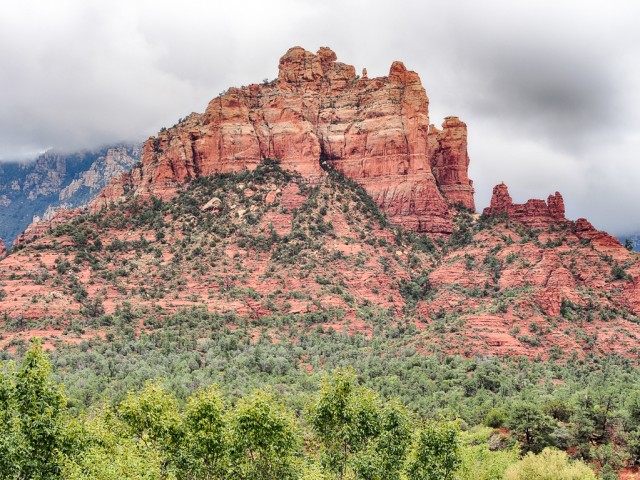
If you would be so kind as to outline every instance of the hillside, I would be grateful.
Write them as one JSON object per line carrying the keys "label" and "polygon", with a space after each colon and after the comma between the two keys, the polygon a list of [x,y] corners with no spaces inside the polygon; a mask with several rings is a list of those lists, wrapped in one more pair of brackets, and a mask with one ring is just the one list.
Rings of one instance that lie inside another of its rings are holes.
{"label": "hillside", "polygon": [[[97,214],[82,214],[10,255],[0,263],[0,277],[5,297],[1,307],[8,333],[3,343],[38,332],[54,340],[74,325],[81,325],[87,336],[108,330],[114,318],[127,313],[138,332],[149,322],[159,327],[167,315],[190,307],[229,317],[228,324],[243,322],[266,326],[273,318],[284,317],[294,324],[373,335],[378,324],[409,326],[416,333],[409,343],[422,352],[438,350],[465,355],[520,355],[537,357],[617,353],[636,358],[638,351],[640,305],[636,279],[640,273],[638,257],[617,243],[602,242],[612,237],[584,226],[583,222],[558,221],[543,229],[533,229],[504,215],[474,215],[461,208],[455,216],[455,229],[449,240],[437,240],[391,225],[364,190],[338,172],[327,175],[321,183],[309,185],[302,177],[283,171],[276,162],[267,161],[252,171],[198,178],[171,201],[130,199]],[[270,334],[283,333],[282,328],[271,326]]]}
{"label": "hillside", "polygon": [[339,63],[332,51],[323,47],[316,56],[296,46],[282,57],[277,81],[230,90],[211,101],[204,115],[194,114],[144,143],[141,165],[113,180],[89,205],[89,211],[63,210],[47,221],[32,225],[16,242],[16,252],[0,263],[5,328],[25,337],[38,330],[56,338],[73,322],[102,332],[110,317],[131,310],[143,328],[145,319],[154,322],[187,307],[259,323],[275,315],[372,336],[377,323],[410,325],[417,332],[411,342],[420,351],[439,349],[464,355],[511,355],[537,357],[618,353],[630,357],[637,356],[640,308],[639,255],[628,252],[615,238],[594,229],[587,220],[566,220],[562,195],[514,205],[505,184],[495,187],[490,207],[480,216],[474,213],[473,191],[467,172],[466,125],[453,116],[446,119],[441,130],[428,125],[428,99],[417,75],[395,61],[387,78],[356,77],[353,67]]}
{"label": "hillside", "polygon": [[[562,194],[515,204],[505,183],[495,186],[490,206],[476,214],[472,180],[468,178],[467,125],[456,117],[447,117],[439,129],[428,121],[428,99],[417,75],[395,61],[387,77],[358,76],[325,47],[315,55],[297,47],[282,56],[278,80],[229,90],[210,102],[204,114],[194,113],[144,143],[139,164],[112,180],[85,208],[63,209],[26,228],[0,263],[0,361],[24,358],[20,366],[0,363],[1,430],[12,453],[28,444],[30,412],[21,411],[27,386],[39,384],[57,408],[56,426],[67,432],[49,439],[67,457],[35,456],[10,453],[20,468],[51,468],[83,478],[122,467],[116,478],[198,478],[210,459],[191,449],[194,441],[193,407],[201,402],[227,412],[217,420],[229,430],[225,438],[241,446],[239,420],[249,404],[274,414],[269,419],[295,418],[287,429],[299,439],[293,460],[281,449],[273,461],[289,461],[298,478],[363,478],[409,478],[419,448],[407,449],[431,428],[444,429],[459,449],[452,453],[460,478],[501,477],[522,451],[540,452],[550,445],[588,462],[603,478],[612,479],[625,468],[637,472],[639,450],[640,256],[584,219],[567,220]],[[344,387],[357,392],[348,401],[372,414],[354,427],[368,430],[338,471],[329,467],[323,421],[313,425],[315,408]],[[380,474],[387,428],[393,429],[392,411],[414,426],[398,436],[404,442],[391,476]],[[211,478],[237,478],[236,471],[254,467],[254,457],[227,444],[222,459],[234,468],[218,468]],[[64,188],[65,195],[92,189],[83,176]],[[148,443],[152,431],[141,424],[173,432]],[[51,353],[50,366],[38,340],[28,346],[35,335]],[[426,420],[456,419],[454,423],[422,423]],[[0,463],[0,471],[12,471],[14,464]]]}
{"label": "hillside", "polygon": [[9,248],[15,239],[36,218],[47,219],[55,209],[62,207],[71,208],[85,205],[113,178],[127,171],[140,159],[140,148],[132,145],[114,145],[97,150],[63,154],[54,150],[46,152],[32,162],[0,162],[0,237]]}

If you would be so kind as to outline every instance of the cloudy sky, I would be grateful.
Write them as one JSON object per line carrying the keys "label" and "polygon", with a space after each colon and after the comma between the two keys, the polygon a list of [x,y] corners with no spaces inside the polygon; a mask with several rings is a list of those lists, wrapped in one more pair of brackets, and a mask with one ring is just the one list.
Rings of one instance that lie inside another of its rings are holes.
{"label": "cloudy sky", "polygon": [[93,147],[121,140],[142,140],[192,111],[202,112],[209,100],[228,87],[258,82],[276,77],[279,57],[294,44],[315,52],[320,46],[330,46],[342,61],[368,70],[369,77],[387,74],[393,60],[403,60],[408,69],[418,71],[429,96],[431,121],[439,125],[446,115],[457,115],[468,124],[471,170],[479,209],[488,204],[493,185],[504,180],[516,202],[560,191],[564,195],[569,218],[587,217],[598,227],[617,234],[640,232],[640,27],[640,2],[633,0],[458,0],[454,2],[423,0],[307,0],[181,1],[3,0],[0,23],[0,160],[29,157],[49,147],[69,150]]}

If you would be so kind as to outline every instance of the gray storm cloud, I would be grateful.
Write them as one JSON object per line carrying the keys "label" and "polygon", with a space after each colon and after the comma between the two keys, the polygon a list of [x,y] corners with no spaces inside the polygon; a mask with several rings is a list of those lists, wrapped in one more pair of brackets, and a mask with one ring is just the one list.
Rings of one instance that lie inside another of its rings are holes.
{"label": "gray storm cloud", "polygon": [[640,32],[634,24],[640,16],[640,4],[628,0],[592,1],[429,1],[326,1],[296,0],[228,2],[98,2],[74,0],[51,1],[5,2],[0,22],[0,160],[24,157],[50,147],[72,150],[123,140],[142,140],[192,111],[203,111],[209,100],[228,87],[276,77],[278,58],[293,44],[314,50],[323,45],[332,47],[342,61],[367,68],[370,76],[386,74],[393,60],[402,60],[420,74],[429,95],[432,121],[439,124],[445,115],[456,114],[469,124],[471,167],[480,208],[488,203],[493,184],[505,180],[516,200],[543,197],[557,190],[564,194],[570,217],[586,216],[597,226],[619,234],[640,231],[638,203],[640,128]]}

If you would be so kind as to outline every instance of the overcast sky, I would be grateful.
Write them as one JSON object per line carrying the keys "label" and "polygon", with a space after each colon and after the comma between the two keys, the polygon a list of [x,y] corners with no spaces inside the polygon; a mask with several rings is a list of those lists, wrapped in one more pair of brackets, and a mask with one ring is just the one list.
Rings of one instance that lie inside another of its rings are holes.
{"label": "overcast sky", "polygon": [[369,77],[386,75],[393,60],[402,60],[409,69],[418,71],[429,96],[431,122],[439,125],[446,115],[457,115],[468,124],[471,167],[479,210],[488,204],[493,186],[504,180],[516,202],[559,191],[564,195],[568,218],[587,217],[598,227],[616,234],[640,232],[640,161],[640,3],[636,0],[458,0],[454,2],[423,0],[313,0],[175,1],[3,0],[0,23],[0,161],[29,156],[50,147],[69,150],[94,147],[121,140],[141,141],[193,111],[202,112],[209,100],[228,87],[276,78],[279,57],[296,44],[314,52],[321,46],[330,46],[342,61],[368,70]]}

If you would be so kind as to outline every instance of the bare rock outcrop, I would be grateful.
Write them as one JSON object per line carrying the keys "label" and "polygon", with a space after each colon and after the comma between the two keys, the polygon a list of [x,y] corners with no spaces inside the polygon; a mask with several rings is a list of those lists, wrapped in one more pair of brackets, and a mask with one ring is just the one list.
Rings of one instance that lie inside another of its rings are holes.
{"label": "bare rock outcrop", "polygon": [[516,221],[532,229],[546,229],[549,225],[566,222],[564,201],[562,195],[558,192],[549,196],[546,202],[540,199],[531,199],[523,204],[514,204],[507,188],[504,182],[494,187],[490,206],[484,209],[483,213],[486,215],[496,215],[505,214],[509,220]]}
{"label": "bare rock outcrop", "polygon": [[467,151],[467,125],[456,117],[446,117],[441,130],[432,125],[429,126],[429,133],[430,165],[441,192],[451,203],[458,204],[475,211],[473,182],[468,178],[469,157]]}
{"label": "bare rock outcrop", "polygon": [[488,215],[505,215],[508,219],[522,224],[532,229],[544,230],[553,225],[562,225],[569,226],[571,231],[581,242],[591,244],[596,251],[609,256],[616,261],[621,262],[626,261],[629,257],[629,252],[623,247],[618,239],[603,231],[597,230],[590,222],[582,217],[572,223],[565,216],[565,207],[562,195],[558,192],[549,196],[546,202],[540,199],[531,199],[523,204],[514,204],[505,183],[502,183],[494,187],[490,206],[484,209],[483,214]]}
{"label": "bare rock outcrop", "polygon": [[34,221],[29,225],[25,231],[18,236],[14,242],[13,247],[19,247],[32,242],[44,236],[52,229],[58,226],[71,221],[78,216],[86,212],[85,208],[67,209],[62,208],[56,211],[47,219],[34,218]]}
{"label": "bare rock outcrop", "polygon": [[132,147],[120,145],[112,148],[109,148],[104,156],[100,156],[90,167],[87,171],[83,172],[67,186],[60,191],[59,196],[60,201],[65,201],[70,199],[84,188],[88,190],[92,196],[105,186],[111,179],[119,176],[125,172],[129,171],[137,161],[140,151],[139,147]]}
{"label": "bare rock outcrop", "polygon": [[575,235],[583,241],[588,242],[599,252],[611,256],[615,261],[623,262],[627,260],[630,254],[627,249],[623,247],[619,240],[606,232],[598,230],[585,218],[580,218],[573,223],[572,230]]}
{"label": "bare rock outcrop", "polygon": [[418,231],[448,235],[452,230],[451,204],[459,203],[474,209],[472,184],[467,175],[466,125],[455,117],[448,117],[433,143],[429,141],[428,97],[417,74],[405,68],[403,62],[393,62],[387,77],[378,78],[358,77],[354,67],[337,61],[336,53],[324,47],[315,54],[295,46],[280,59],[278,79],[229,90],[211,101],[203,114],[191,114],[174,127],[162,131],[144,144],[141,166],[111,183],[90,206],[94,212],[130,193],[168,198],[174,196],[180,185],[198,176],[252,169],[265,158],[279,159],[283,168],[311,179],[322,179],[328,169],[335,169],[361,184],[394,223]]}

